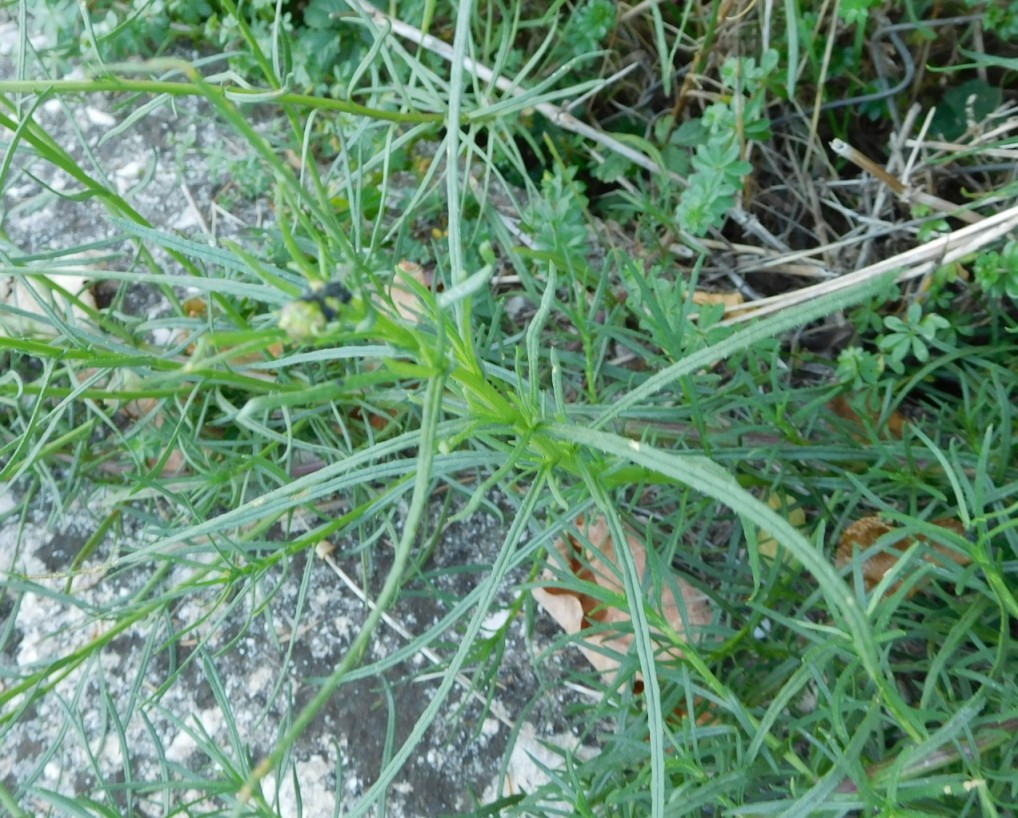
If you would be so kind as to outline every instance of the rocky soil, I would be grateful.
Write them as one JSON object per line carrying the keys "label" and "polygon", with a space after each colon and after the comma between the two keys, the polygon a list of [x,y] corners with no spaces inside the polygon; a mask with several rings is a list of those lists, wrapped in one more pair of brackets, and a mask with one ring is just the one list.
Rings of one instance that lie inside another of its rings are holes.
{"label": "rocky soil", "polygon": [[[161,575],[158,566],[120,565],[124,545],[153,538],[152,501],[127,499],[97,479],[75,486],[74,497],[62,495],[57,471],[52,485],[26,497],[24,480],[0,485],[0,691],[25,686],[2,707],[0,781],[30,815],[99,814],[102,808],[124,815],[207,814],[230,804],[230,783],[239,779],[271,749],[299,711],[343,656],[366,613],[365,605],[339,575],[359,577],[358,543],[341,542],[328,560],[304,552],[236,585],[224,601],[223,573],[208,554],[186,561]],[[214,245],[271,221],[270,206],[208,162],[244,149],[197,101],[184,99],[153,108],[123,128],[136,111],[115,97],[51,98],[34,113],[49,134],[95,173],[103,175],[158,229]],[[538,615],[535,632],[528,632],[521,618],[511,624],[494,700],[484,704],[461,686],[392,786],[387,799],[389,816],[435,816],[462,812],[487,799],[532,788],[541,778],[534,759],[553,765],[556,746],[576,746],[562,713],[577,694],[558,683],[562,663],[577,659],[544,651],[558,633]],[[266,778],[262,793],[270,814],[328,816],[348,809],[375,779],[383,762],[410,732],[439,682],[442,657],[409,656],[381,676],[363,677],[342,687],[295,746],[280,775]],[[76,184],[62,173],[19,150],[2,192],[4,252],[10,259],[55,258],[90,247],[129,261],[135,250],[96,199],[67,199]],[[371,650],[370,660],[391,655],[445,614],[443,599],[458,599],[476,584],[500,547],[508,522],[491,510],[443,531],[427,570],[440,593],[405,594]],[[193,579],[202,570],[215,581],[155,610],[112,621],[103,612],[132,610],[131,598],[153,581],[166,590]],[[127,511],[75,573],[70,565],[116,505]],[[0,18],[0,72],[11,77],[17,29]],[[132,294],[132,309],[155,317],[167,306],[157,292],[139,285]],[[506,590],[490,620],[496,628],[514,600]],[[210,780],[225,784],[221,796],[208,787]],[[34,696],[33,678],[49,688]],[[391,544],[381,540],[381,564]],[[5,153],[12,135],[0,134]]]}

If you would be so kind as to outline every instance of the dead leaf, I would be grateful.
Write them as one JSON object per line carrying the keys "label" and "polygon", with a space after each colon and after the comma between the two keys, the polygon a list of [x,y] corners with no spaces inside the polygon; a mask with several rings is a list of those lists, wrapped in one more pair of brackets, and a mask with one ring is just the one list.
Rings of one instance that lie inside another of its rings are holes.
{"label": "dead leaf", "polygon": [[[178,448],[174,448],[167,455],[160,471],[159,476],[164,478],[184,476],[188,472],[186,459],[182,450]],[[161,458],[155,457],[146,458],[146,463],[151,469],[159,464]]]}
{"label": "dead leaf", "polygon": [[[856,410],[845,395],[839,395],[832,400],[827,405],[835,414],[859,427],[860,431],[864,431],[866,426],[864,419]],[[886,429],[894,438],[901,439],[907,419],[901,412],[895,410],[888,417],[886,421]],[[875,399],[871,397],[866,402],[864,409],[866,415],[871,425],[877,427],[881,415],[880,408],[876,404]],[[861,439],[862,435],[855,435]]]}
{"label": "dead leaf", "polygon": [[377,431],[382,431],[389,428],[399,414],[398,410],[393,407],[371,411],[363,409],[359,406],[354,406],[349,412],[349,417],[353,420],[362,421],[366,417],[370,426]]}
{"label": "dead leaf", "polygon": [[193,319],[206,317],[208,313],[208,303],[202,296],[194,296],[189,298],[182,303],[182,309],[184,314],[188,317]]}
{"label": "dead leaf", "polygon": [[407,283],[406,278],[411,280],[430,290],[434,280],[433,273],[428,271],[423,267],[413,262],[404,260],[397,265],[399,271],[391,283],[388,293],[398,316],[414,323],[419,322],[424,307],[417,292]]}
{"label": "dead leaf", "polygon": [[[5,276],[0,279],[0,337],[21,338],[27,337],[52,338],[59,334],[59,330],[51,321],[44,306],[48,307],[64,320],[74,324],[88,321],[88,310],[96,310],[96,301],[88,289],[89,277],[84,275],[70,275],[50,276],[39,274],[32,276]],[[65,296],[52,285],[58,286],[75,297],[86,309]],[[4,306],[20,312],[9,312]]]}
{"label": "dead leaf", "polygon": [[[628,608],[604,607],[597,597],[553,585],[555,574],[548,568],[543,577],[549,585],[532,590],[535,600],[568,634],[579,634],[596,624],[602,627],[598,632],[585,634],[578,645],[585,657],[604,677],[609,687],[614,683],[621,659],[605,652],[606,650],[625,656],[631,647],[634,634],[604,629],[604,625],[623,625],[631,620]],[[582,538],[569,535],[556,541],[555,548],[561,559],[558,564],[566,566],[578,579],[595,584],[612,593],[624,593],[615,545],[605,517],[599,516],[587,523],[581,518],[576,522],[583,534]],[[697,628],[711,624],[712,614],[708,598],[681,577],[674,577],[674,582],[664,586],[660,603],[654,605],[676,633],[695,637]],[[627,543],[641,581],[646,578],[648,558],[647,547],[631,532],[627,531]],[[670,644],[658,657],[681,659],[683,654],[674,644]]]}
{"label": "dead leaf", "polygon": [[[794,496],[770,492],[767,499],[768,506],[786,518],[791,525],[798,529],[804,529],[806,522],[805,512]],[[769,532],[761,528],[758,535],[758,551],[761,556],[772,561],[778,558],[781,551],[780,542]]]}
{"label": "dead leaf", "polygon": [[743,304],[745,300],[742,294],[738,291],[718,293],[700,290],[696,290],[692,296],[692,302],[697,305],[712,305],[721,304],[727,307],[736,307]]}
{"label": "dead leaf", "polygon": [[[851,565],[857,553],[864,552],[872,548],[880,538],[894,530],[893,526],[875,516],[869,516],[856,521],[847,527],[841,536],[836,555],[836,564],[839,569]],[[903,553],[911,547],[915,541],[911,536],[906,536],[889,546],[887,550],[867,557],[862,566],[862,573],[867,589],[874,587],[898,564]],[[972,561],[969,556],[940,543],[932,542],[923,534],[919,534],[914,538],[931,546],[922,556],[923,561],[942,566],[949,560],[963,567]],[[932,521],[933,524],[966,537],[966,532],[960,521],[952,518],[941,518]],[[917,584],[909,591],[909,597],[921,589]],[[902,583],[898,582],[890,590],[892,594]]]}

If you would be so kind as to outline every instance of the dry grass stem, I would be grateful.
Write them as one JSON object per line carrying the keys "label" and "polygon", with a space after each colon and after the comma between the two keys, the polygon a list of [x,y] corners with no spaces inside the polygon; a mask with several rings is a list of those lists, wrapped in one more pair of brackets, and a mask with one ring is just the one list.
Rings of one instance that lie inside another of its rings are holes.
{"label": "dry grass stem", "polygon": [[726,319],[725,324],[735,324],[776,312],[830,293],[854,287],[865,281],[881,276],[894,269],[902,268],[896,279],[900,282],[924,276],[940,266],[954,262],[987,246],[1018,227],[1018,204],[970,226],[945,235],[919,246],[830,281],[756,301],[738,308],[738,314]]}

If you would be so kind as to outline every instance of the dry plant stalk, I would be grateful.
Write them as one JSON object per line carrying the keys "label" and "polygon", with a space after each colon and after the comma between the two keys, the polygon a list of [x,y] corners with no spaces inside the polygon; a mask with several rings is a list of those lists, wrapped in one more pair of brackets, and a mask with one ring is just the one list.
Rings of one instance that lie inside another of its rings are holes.
{"label": "dry plant stalk", "polygon": [[757,300],[729,310],[737,313],[722,323],[730,325],[777,312],[831,293],[854,288],[866,281],[881,277],[893,270],[902,268],[895,280],[902,282],[928,275],[939,267],[959,260],[986,247],[1018,227],[1018,204],[1005,210],[982,219],[977,223],[939,237],[919,246],[835,279],[775,296]]}
{"label": "dry plant stalk", "polygon": [[830,144],[832,151],[853,163],[861,169],[869,173],[888,187],[896,197],[907,204],[915,203],[925,205],[938,211],[965,221],[970,224],[977,224],[985,218],[958,205],[936,196],[910,188],[899,179],[887,171],[876,162],[852,146],[840,139],[833,139]]}

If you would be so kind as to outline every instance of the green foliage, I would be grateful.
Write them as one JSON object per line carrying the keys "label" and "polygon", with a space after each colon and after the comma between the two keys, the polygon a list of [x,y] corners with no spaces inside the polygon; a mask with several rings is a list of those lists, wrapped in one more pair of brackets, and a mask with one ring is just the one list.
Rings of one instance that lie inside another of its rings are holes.
{"label": "green foliage", "polygon": [[214,14],[216,6],[212,0],[166,0],[166,10],[171,19],[175,22],[181,21],[190,25],[197,25],[210,17]]}
{"label": "green foliage", "polygon": [[563,42],[567,49],[570,57],[585,55],[595,51],[614,29],[616,14],[616,4],[608,0],[584,0],[568,17],[563,30]]}
{"label": "green foliage", "polygon": [[934,133],[940,134],[942,138],[950,140],[958,139],[975,124],[985,122],[993,112],[999,108],[1003,98],[1001,87],[991,85],[981,78],[975,78],[947,90],[939,101],[931,126]]}
{"label": "green foliage", "polygon": [[876,385],[884,371],[884,360],[882,356],[869,352],[858,346],[849,346],[840,352],[837,361],[837,371],[838,381],[849,386],[856,391]]}
{"label": "green foliage", "polygon": [[535,198],[528,211],[525,223],[538,249],[564,258],[590,247],[590,239],[586,219],[588,200],[584,193],[584,185],[576,180],[577,168],[556,164],[552,171],[545,172],[541,181],[541,195]]}
{"label": "green foliage", "polygon": [[1018,37],[1018,3],[1013,0],[999,0],[995,2],[984,2],[980,0],[965,0],[965,6],[981,15],[982,21],[986,28],[1006,42]]}
{"label": "green foliage", "polygon": [[[334,84],[341,95],[346,93],[372,43],[371,33],[349,21],[350,7],[340,0],[312,0],[305,7],[288,3],[277,17],[277,2],[214,3],[209,0],[133,0],[128,4],[103,1],[88,4],[84,20],[75,3],[59,0],[48,0],[44,3],[30,4],[30,14],[38,20],[32,29],[47,33],[56,53],[106,62],[163,54],[178,38],[198,39],[220,47],[229,54],[229,67],[242,78],[257,83],[265,80],[260,62],[246,43],[249,36],[263,54],[275,55],[279,74],[274,81],[297,89],[324,92]],[[413,13],[421,3],[406,3],[404,11]]]}
{"label": "green foliage", "polygon": [[106,62],[163,53],[177,41],[200,38],[207,22],[213,17],[214,7],[210,0],[133,0],[127,3],[119,3],[102,0],[79,7],[73,14],[58,0],[47,0],[47,3],[29,4],[40,10],[46,9],[50,24],[62,19],[62,23],[53,27],[51,40],[57,53],[81,56],[90,61]]}
{"label": "green foliage", "polygon": [[[1013,810],[1013,733],[999,723],[1017,708],[1007,624],[1018,617],[1010,553],[1015,550],[1014,318],[997,305],[977,319],[989,340],[958,346],[966,318],[952,314],[956,268],[938,269],[923,300],[890,317],[901,296],[892,283],[839,292],[739,326],[726,326],[722,307],[692,303],[698,289],[743,274],[746,292],[785,286],[767,270],[735,271],[706,252],[694,267],[667,254],[680,231],[699,236],[722,226],[750,171],[745,140],[768,140],[767,101],[789,71],[777,23],[766,55],[725,59],[718,42],[756,48],[758,29],[733,20],[693,20],[683,4],[650,4],[629,27],[606,0],[553,5],[532,19],[514,19],[506,4],[478,5],[460,28],[452,5],[411,2],[388,7],[520,83],[518,98],[467,72],[457,87],[445,61],[359,19],[339,0],[285,6],[264,0],[231,6],[165,2],[87,5],[104,55],[155,47],[167,20],[199,27],[204,46],[238,47],[231,66],[261,85],[258,128],[235,80],[179,81],[235,137],[210,150],[211,178],[271,207],[271,221],[215,243],[150,226],[91,165],[47,138],[31,118],[5,120],[12,158],[0,172],[10,182],[24,157],[54,165],[80,186],[66,195],[137,250],[136,268],[103,270],[123,287],[84,327],[53,311],[54,340],[0,339],[0,480],[13,474],[37,493],[117,495],[117,513],[136,513],[153,532],[118,546],[105,575],[138,576],[138,593],[89,610],[102,633],[78,655],[54,658],[4,681],[2,731],[44,701],[64,674],[102,670],[103,633],[200,612],[202,652],[228,662],[235,642],[220,623],[238,600],[278,633],[263,573],[315,565],[313,546],[328,539],[360,566],[375,604],[335,668],[305,687],[258,768],[238,737],[235,763],[202,734],[198,748],[220,763],[199,774],[170,763],[156,781],[131,773],[94,787],[108,797],[230,799],[237,814],[275,815],[257,776],[294,779],[299,737],[349,681],[380,678],[389,660],[369,649],[386,608],[411,588],[446,529],[428,521],[438,496],[465,519],[482,506],[505,517],[507,534],[464,593],[440,592],[444,618],[400,652],[436,651],[441,686],[405,741],[392,730],[378,779],[368,784],[352,814],[383,808],[395,778],[435,720],[456,718],[449,690],[467,675],[484,696],[501,697],[499,665],[512,640],[545,648],[527,593],[556,537],[573,535],[577,516],[603,513],[621,542],[632,525],[653,555],[647,577],[622,552],[617,595],[632,625],[633,649],[611,689],[603,675],[535,655],[532,669],[557,706],[564,681],[605,692],[560,715],[600,749],[593,757],[571,752],[547,784],[476,813],[621,815],[874,813],[975,814],[994,799]],[[830,357],[800,368],[782,338],[847,309],[859,339],[837,358],[837,377],[884,415],[917,398],[933,418],[896,439],[866,442],[830,421]],[[850,523],[878,512],[895,521],[915,545],[898,573],[877,589],[861,581],[861,563],[837,570],[828,554]],[[598,143],[560,135],[532,110],[538,100],[570,103],[584,95],[596,124],[690,180],[676,202],[677,186]],[[582,57],[626,35],[656,51],[661,73],[636,91],[606,83]],[[655,591],[671,581],[668,565],[678,566],[710,600],[714,617],[703,638],[691,640],[665,624]],[[698,119],[673,122],[670,98],[646,114],[693,42],[714,48],[700,78],[712,101]],[[975,260],[975,279],[989,296],[1016,295],[1018,247],[1012,242]],[[77,589],[18,575],[8,594],[84,610]],[[940,533],[971,565],[924,561],[933,518],[961,518],[966,536]],[[142,283],[159,289],[168,312],[155,320],[123,310],[124,290]],[[51,248],[30,256],[8,247],[8,275],[36,277],[63,257]],[[153,632],[150,662],[177,666],[182,634]],[[515,595],[511,617],[494,635],[480,630],[499,593]],[[859,45],[834,50],[836,78],[862,75]],[[47,794],[33,780],[0,785],[3,804]],[[861,33],[875,2],[845,0],[840,14]],[[605,188],[628,197],[616,224],[599,223]],[[808,520],[795,526],[766,500],[793,496]],[[180,302],[182,285],[202,293],[207,313],[197,318]],[[53,2],[80,48],[77,6]],[[124,418],[117,406],[155,403],[145,423]],[[762,530],[771,534],[789,559],[764,555]],[[45,76],[36,81],[38,101],[62,94]],[[413,314],[395,309],[395,285],[414,300]],[[176,451],[188,466],[181,476],[161,469]],[[850,187],[830,188],[847,220]],[[122,702],[108,702],[110,731],[119,730]],[[398,264],[410,258],[428,268],[420,281]],[[591,183],[587,163],[597,151],[606,160]],[[82,801],[75,813],[124,812]],[[460,122],[447,121],[453,95],[461,104]],[[130,93],[164,93],[154,82]],[[366,108],[338,107],[348,94]],[[786,30],[805,30],[798,12]]]}
{"label": "green foliage", "polygon": [[881,0],[844,0],[838,7],[840,17],[848,23],[854,25],[865,25],[868,19],[870,11],[881,6]]}
{"label": "green foliage", "polygon": [[691,235],[702,236],[715,227],[720,226],[727,214],[735,204],[735,197],[742,190],[741,178],[752,170],[752,166],[739,159],[741,152],[739,144],[733,139],[709,139],[706,145],[699,145],[692,160],[694,171],[689,178],[689,183],[675,212],[676,221]]}
{"label": "green foliage", "polygon": [[225,204],[233,204],[239,201],[249,201],[268,194],[273,190],[274,178],[271,169],[267,168],[257,155],[245,152],[238,153],[230,150],[229,146],[214,144],[209,147],[207,153],[208,165],[211,177],[228,191],[224,199]]}
{"label": "green foliage", "polygon": [[[880,17],[875,13],[883,4],[878,0],[850,0],[839,4],[839,20],[844,22],[845,28],[841,30],[837,45],[828,56],[825,37],[815,37],[815,31],[826,29],[828,22],[811,9],[804,8],[799,21],[799,40],[808,44],[810,60],[815,73],[825,72],[822,78],[825,89],[821,104],[834,103],[857,96],[879,95],[886,87],[874,75],[879,73],[874,68],[868,46],[880,25]],[[852,108],[871,121],[878,121],[887,117],[888,110],[886,101],[880,98],[864,100]],[[811,98],[803,107],[813,106]]]}
{"label": "green foliage", "polygon": [[1018,301],[1018,241],[1011,239],[1005,243],[1002,252],[990,251],[981,253],[977,256],[974,266],[974,274],[976,282],[986,295],[995,298],[1007,297]]}
{"label": "green foliage", "polygon": [[717,326],[724,314],[723,304],[697,306],[691,300],[696,288],[681,279],[675,280],[674,274],[659,266],[647,271],[641,262],[629,259],[621,266],[620,275],[627,292],[627,305],[653,344],[664,352],[668,360],[675,361],[690,353],[701,349],[725,336],[729,331]]}
{"label": "green foliage", "polygon": [[695,146],[695,153],[691,160],[692,171],[675,212],[675,220],[692,236],[701,236],[722,224],[742,188],[742,179],[753,167],[740,159],[743,149],[743,139],[761,139],[769,135],[769,123],[764,112],[764,81],[777,64],[778,54],[772,49],[763,58],[759,66],[753,58],[728,58],[721,69],[723,88],[731,93],[727,101],[711,103],[700,120],[685,124],[674,132],[670,141],[671,146]]}
{"label": "green foliage", "polygon": [[909,305],[904,319],[893,315],[884,318],[884,326],[887,331],[878,342],[880,349],[885,353],[887,365],[895,372],[900,373],[904,372],[904,361],[910,355],[922,363],[927,361],[930,355],[929,344],[936,339],[938,335],[951,335],[951,323],[941,315],[933,314],[924,315],[922,305],[916,301]]}
{"label": "green foliage", "polygon": [[860,334],[866,336],[879,335],[884,329],[882,310],[888,305],[898,301],[901,297],[900,287],[892,280],[888,280],[882,292],[870,303],[862,305],[852,311],[850,315],[852,324]]}
{"label": "green foliage", "polygon": [[344,96],[350,93],[350,83],[359,71],[359,67],[370,49],[372,40],[369,33],[361,26],[352,24],[349,18],[350,6],[342,0],[311,0],[304,11],[303,24],[295,33],[293,40],[293,59],[294,79],[299,86],[317,89],[334,88],[335,93]]}

